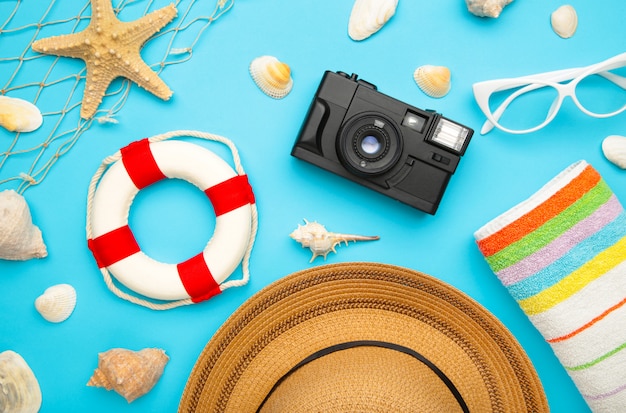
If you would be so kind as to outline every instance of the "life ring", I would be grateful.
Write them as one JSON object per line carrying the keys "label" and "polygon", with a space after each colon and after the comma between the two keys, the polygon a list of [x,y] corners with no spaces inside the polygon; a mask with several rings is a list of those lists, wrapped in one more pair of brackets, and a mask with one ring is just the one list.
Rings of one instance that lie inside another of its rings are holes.
{"label": "life ring", "polygon": [[[100,269],[111,273],[118,281],[129,289],[146,297],[158,300],[186,300],[195,303],[205,300],[221,292],[223,283],[240,264],[254,236],[252,221],[256,216],[255,199],[246,175],[237,173],[224,160],[204,147],[179,140],[165,141],[153,141],[144,138],[119,150],[119,159],[107,166],[103,174],[92,181],[88,215],[88,245]],[[133,199],[141,189],[165,178],[177,178],[190,182],[207,194],[213,206],[216,216],[214,233],[202,252],[183,262],[176,264],[163,263],[151,258],[141,250],[128,224],[128,216]]]}

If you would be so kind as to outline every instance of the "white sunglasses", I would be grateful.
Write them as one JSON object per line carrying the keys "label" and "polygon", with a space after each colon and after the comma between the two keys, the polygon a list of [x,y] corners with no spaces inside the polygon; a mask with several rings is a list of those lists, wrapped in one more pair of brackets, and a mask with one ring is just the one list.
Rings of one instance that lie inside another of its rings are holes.
{"label": "white sunglasses", "polygon": [[[604,118],[616,115],[626,110],[626,76],[610,72],[610,70],[626,69],[626,53],[622,53],[602,62],[585,67],[561,70],[521,77],[483,81],[473,84],[473,92],[478,105],[487,118],[481,129],[481,134],[485,134],[492,130],[494,126],[503,131],[515,134],[529,133],[542,128],[555,118],[565,97],[570,96],[578,108],[587,115],[598,118]],[[542,106],[548,110],[545,118],[533,118]],[[552,101],[546,98],[546,94],[550,94]],[[538,93],[527,93],[535,90]]]}

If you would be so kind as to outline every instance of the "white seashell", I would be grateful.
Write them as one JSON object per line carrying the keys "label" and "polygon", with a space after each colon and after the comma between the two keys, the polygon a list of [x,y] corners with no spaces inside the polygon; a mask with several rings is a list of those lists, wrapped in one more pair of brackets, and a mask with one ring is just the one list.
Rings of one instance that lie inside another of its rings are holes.
{"label": "white seashell", "polygon": [[42,396],[39,384],[34,374],[24,359],[18,354],[12,351],[8,350],[0,353],[0,411],[3,413],[35,413],[39,411],[42,401]]}
{"label": "white seashell", "polygon": [[626,137],[624,136],[612,135],[605,138],[602,143],[602,150],[606,158],[613,163],[622,169],[626,169]]}
{"label": "white seashell", "polygon": [[13,260],[27,260],[33,258],[41,258],[47,256],[47,250],[42,238],[41,232],[37,226],[33,225],[29,208],[24,197],[13,190],[5,190],[0,193],[0,259]]}
{"label": "white seashell", "polygon": [[444,96],[449,92],[451,85],[450,77],[451,77],[450,71],[447,67],[430,65],[425,65],[417,68],[414,72],[413,76],[415,81],[423,92],[432,97],[439,98]]}
{"label": "white seashell", "polygon": [[348,34],[354,40],[359,41],[367,38],[382,28],[395,13],[397,6],[398,0],[355,0],[348,23]]}
{"label": "white seashell", "polygon": [[12,132],[29,132],[38,129],[41,125],[43,121],[41,113],[37,107],[26,100],[4,96],[0,96],[0,126],[1,126]]}
{"label": "white seashell", "polygon": [[275,56],[261,56],[254,59],[249,66],[250,73],[254,81],[257,85],[264,93],[273,98],[278,99],[285,97],[291,90],[293,86],[293,81],[290,68],[287,64],[280,62]]}
{"label": "white seashell", "polygon": [[576,10],[570,5],[562,5],[551,14],[551,26],[556,34],[563,38],[571,38],[576,31],[578,22]]}
{"label": "white seashell", "polygon": [[59,284],[50,287],[45,290],[44,293],[35,300],[35,306],[37,310],[45,320],[55,323],[59,323],[67,319],[72,313],[76,304],[76,291],[70,284]]}
{"label": "white seashell", "polygon": [[326,259],[327,254],[331,251],[336,253],[335,246],[343,241],[347,246],[349,241],[365,241],[378,240],[379,236],[365,236],[328,232],[323,225],[316,222],[309,222],[305,219],[305,225],[299,225],[289,236],[302,245],[303,248],[308,248],[312,251],[313,255],[310,261],[311,263],[318,256],[322,256]]}
{"label": "white seashell", "polygon": [[498,18],[502,11],[504,7],[511,3],[514,0],[466,0],[466,4],[469,11],[473,14],[480,17],[487,17]]}

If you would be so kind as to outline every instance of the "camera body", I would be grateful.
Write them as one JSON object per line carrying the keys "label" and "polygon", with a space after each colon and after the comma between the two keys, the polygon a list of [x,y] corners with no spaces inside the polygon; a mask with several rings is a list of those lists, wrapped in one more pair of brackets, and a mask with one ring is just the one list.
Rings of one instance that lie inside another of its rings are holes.
{"label": "camera body", "polygon": [[433,111],[419,109],[378,92],[375,85],[360,79],[354,74],[326,71],[311,104],[291,153],[296,157],[430,214],[435,214],[450,179],[473,134],[473,130],[450,120]]}

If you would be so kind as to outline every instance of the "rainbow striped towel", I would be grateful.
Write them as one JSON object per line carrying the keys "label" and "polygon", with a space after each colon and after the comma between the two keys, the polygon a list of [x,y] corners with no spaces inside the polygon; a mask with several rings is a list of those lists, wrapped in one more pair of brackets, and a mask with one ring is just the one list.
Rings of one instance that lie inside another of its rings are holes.
{"label": "rainbow striped towel", "polygon": [[494,272],[552,348],[592,410],[596,412],[626,412],[626,213],[616,197],[597,171],[585,161],[580,161],[568,167],[529,198],[485,225],[474,234],[479,248]]}

